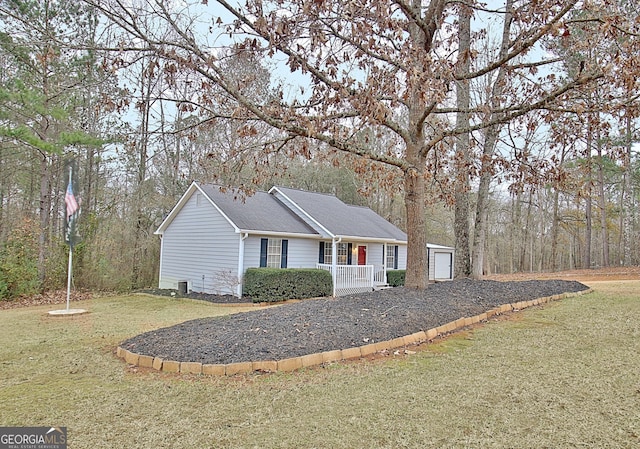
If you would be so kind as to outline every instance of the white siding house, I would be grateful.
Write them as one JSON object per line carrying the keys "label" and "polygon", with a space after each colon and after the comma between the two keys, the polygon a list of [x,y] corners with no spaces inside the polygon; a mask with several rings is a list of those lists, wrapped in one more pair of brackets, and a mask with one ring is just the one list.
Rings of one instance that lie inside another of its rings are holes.
{"label": "white siding house", "polygon": [[198,292],[219,292],[222,288],[222,278],[230,276],[236,278],[234,267],[238,266],[239,244],[242,235],[235,233],[233,227],[216,208],[211,206],[203,197],[201,193],[187,197],[180,211],[168,224],[162,233],[159,288],[177,288],[179,282],[187,282],[187,289]]}
{"label": "white siding house", "polygon": [[193,183],[165,219],[156,232],[161,238],[159,288],[178,288],[181,284],[191,291],[242,296],[242,279],[246,268],[266,266],[281,268],[321,268],[332,272],[335,295],[367,290],[386,283],[386,270],[406,268],[406,234],[368,208],[347,205],[334,196],[279,187],[247,197],[234,191],[224,190],[216,186]]}

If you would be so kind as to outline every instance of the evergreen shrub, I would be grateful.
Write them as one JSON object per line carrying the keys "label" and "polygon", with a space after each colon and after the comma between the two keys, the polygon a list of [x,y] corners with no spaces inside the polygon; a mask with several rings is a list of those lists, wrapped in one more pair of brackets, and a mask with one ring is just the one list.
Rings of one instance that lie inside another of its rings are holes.
{"label": "evergreen shrub", "polygon": [[288,269],[266,268],[248,268],[244,277],[244,295],[251,297],[254,302],[276,302],[291,299],[301,299],[315,297],[330,296],[332,292],[332,277],[328,271],[317,269]]}
{"label": "evergreen shrub", "polygon": [[387,270],[387,282],[390,286],[394,287],[403,286],[405,285],[406,270]]}

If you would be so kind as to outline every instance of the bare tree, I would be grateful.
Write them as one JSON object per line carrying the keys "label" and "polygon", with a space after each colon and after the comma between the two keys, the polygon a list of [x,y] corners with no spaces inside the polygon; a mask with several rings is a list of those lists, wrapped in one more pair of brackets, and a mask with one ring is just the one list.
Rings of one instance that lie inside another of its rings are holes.
{"label": "bare tree", "polygon": [[[483,122],[492,124],[483,129],[484,138],[480,163],[480,172],[476,208],[472,256],[472,277],[478,279],[484,275],[484,259],[487,219],[486,207],[488,200],[491,180],[494,172],[493,165],[493,157],[500,132],[503,112],[501,110],[503,106],[504,98],[508,88],[507,83],[507,65],[502,65],[497,70],[491,84],[490,94],[487,99],[487,106],[488,116],[484,118]],[[511,30],[513,21],[514,7],[514,0],[506,0],[501,41],[497,58],[502,61],[508,57],[511,45]]]}
{"label": "bare tree", "polygon": [[[469,224],[470,210],[469,197],[471,188],[470,183],[472,167],[470,133],[463,132],[456,137],[455,146],[456,154],[454,160],[456,167],[456,176],[454,197],[455,203],[455,218],[454,222],[456,254],[454,272],[456,278],[471,276],[470,236]],[[472,9],[463,5],[460,8],[458,26],[459,51],[457,74],[460,79],[456,83],[456,105],[458,109],[456,113],[456,128],[461,129],[468,129],[470,125],[469,109],[470,105],[470,80],[466,77],[470,73],[471,61],[471,27]]]}
{"label": "bare tree", "polygon": [[[189,98],[205,121],[210,113],[208,98],[220,89],[238,104],[235,116],[248,122],[259,120],[281,131],[304,151],[309,147],[300,139],[313,139],[337,150],[393,167],[402,174],[409,241],[407,286],[426,287],[425,186],[427,158],[440,147],[451,145],[455,136],[501,125],[532,111],[559,103],[576,87],[587,84],[603,76],[603,67],[590,67],[571,79],[548,78],[536,75],[532,69],[553,62],[542,53],[532,51],[544,37],[560,38],[568,13],[577,8],[589,10],[590,5],[574,0],[559,3],[555,1],[524,2],[515,8],[505,49],[483,64],[474,58],[470,72],[462,76],[456,68],[457,43],[448,21],[458,7],[443,0],[422,1],[337,1],[311,2],[295,0],[284,3],[251,0],[241,7],[224,1],[172,4],[157,0],[138,1],[127,5],[111,0],[86,0],[130,36],[129,42],[112,49],[120,54],[129,50],[150,52],[163,59],[165,69],[190,71],[202,78],[197,96]],[[221,67],[222,58],[248,50],[274,63],[283,60],[293,76],[304,78],[304,94],[293,99],[287,95],[291,88],[284,85],[274,86],[275,96],[268,99],[257,99],[247,96]],[[518,78],[517,90],[503,93],[507,101],[480,105],[468,111],[478,119],[462,130],[449,118],[458,111],[451,88],[457,82],[478,79],[501,69],[511,78]],[[391,147],[373,149],[354,137],[363,128],[391,131],[398,141]],[[495,16],[505,16],[503,9],[483,12]],[[602,19],[602,28],[607,29],[608,19]],[[152,16],[154,27],[145,26]]]}

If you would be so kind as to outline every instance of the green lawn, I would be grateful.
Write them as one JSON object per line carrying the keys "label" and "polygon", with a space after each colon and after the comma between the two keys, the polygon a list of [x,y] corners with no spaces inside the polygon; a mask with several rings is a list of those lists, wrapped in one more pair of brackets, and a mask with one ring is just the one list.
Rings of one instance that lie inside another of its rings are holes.
{"label": "green lawn", "polygon": [[494,321],[412,355],[371,362],[339,364],[292,373],[221,378],[173,375],[130,369],[114,355],[117,343],[138,333],[193,318],[226,314],[241,310],[197,302],[138,296],[102,298],[73,305],[91,310],[89,315],[52,319],[45,313],[55,307],[35,307],[0,311],[0,426],[67,426],[70,448],[509,448],[638,447],[640,443],[640,281],[592,284],[596,292],[523,311],[506,320]]}

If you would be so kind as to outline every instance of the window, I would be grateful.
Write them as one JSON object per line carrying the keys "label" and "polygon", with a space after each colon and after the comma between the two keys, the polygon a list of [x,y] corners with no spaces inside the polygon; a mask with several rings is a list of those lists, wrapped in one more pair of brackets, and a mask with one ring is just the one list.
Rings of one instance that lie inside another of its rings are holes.
{"label": "window", "polygon": [[281,255],[282,239],[268,239],[267,258],[267,267],[276,268],[280,268],[281,264]]}
{"label": "window", "polygon": [[[337,243],[336,245],[337,265],[350,265],[352,259],[351,255],[352,247],[352,243]],[[332,264],[332,244],[329,242],[320,242],[320,257],[319,262],[326,264]]]}
{"label": "window", "polygon": [[345,265],[349,264],[350,254],[349,245],[345,243],[336,243],[337,263],[339,265]]}
{"label": "window", "polygon": [[386,245],[386,265],[387,269],[398,269],[398,245]]}
{"label": "window", "polygon": [[321,242],[323,247],[323,258],[322,263],[327,264],[331,264],[332,262],[332,247],[330,243]]}
{"label": "window", "polygon": [[288,239],[273,239],[261,238],[260,259],[260,267],[283,268],[287,267]]}

